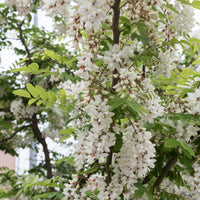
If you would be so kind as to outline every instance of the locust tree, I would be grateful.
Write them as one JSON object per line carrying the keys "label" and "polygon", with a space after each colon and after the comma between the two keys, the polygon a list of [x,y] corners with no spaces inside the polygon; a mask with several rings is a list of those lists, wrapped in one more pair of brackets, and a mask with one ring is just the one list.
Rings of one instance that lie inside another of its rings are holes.
{"label": "locust tree", "polygon": [[[34,5],[46,11],[47,15],[55,19],[55,28],[61,34],[72,40],[62,48],[72,48],[73,57],[66,59],[62,58],[69,55],[61,49],[57,49],[56,54],[49,48],[41,54],[34,54],[32,59],[27,51],[26,59],[21,62],[25,66],[14,69],[11,73],[25,74],[29,77],[24,84],[13,88],[12,93],[13,100],[9,105],[12,113],[16,116],[15,110],[11,109],[14,101],[25,107],[35,107],[29,116],[33,131],[38,132],[37,122],[43,119],[38,117],[38,112],[56,107],[63,113],[63,125],[64,129],[60,131],[66,138],[70,136],[75,139],[73,156],[76,173],[66,181],[64,192],[65,200],[84,199],[108,200],[143,199],[199,199],[200,171],[199,163],[200,143],[199,131],[200,119],[199,103],[200,97],[199,80],[199,46],[200,40],[196,37],[192,37],[191,33],[195,23],[194,10],[200,8],[200,1],[178,0],[173,1],[167,0],[78,0],[36,1],[20,0],[16,1],[6,0],[7,5],[27,20],[30,12],[34,10]],[[58,63],[66,62],[68,66],[58,67],[58,71],[62,69],[67,70],[67,76],[62,70],[54,87],[43,87],[35,80],[40,76],[49,83],[53,77],[50,73],[51,63],[40,64],[47,58]],[[62,122],[58,117],[57,126]],[[45,137],[41,135],[42,141]],[[50,131],[54,130],[50,126]]]}

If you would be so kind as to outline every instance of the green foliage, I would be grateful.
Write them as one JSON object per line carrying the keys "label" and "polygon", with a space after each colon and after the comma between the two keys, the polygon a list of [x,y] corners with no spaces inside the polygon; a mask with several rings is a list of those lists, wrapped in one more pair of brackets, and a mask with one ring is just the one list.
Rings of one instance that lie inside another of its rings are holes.
{"label": "green foliage", "polygon": [[152,192],[145,187],[140,183],[135,183],[134,185],[139,189],[135,191],[134,195],[137,199],[138,198],[142,197],[145,192],[149,200],[153,200],[153,197]]}

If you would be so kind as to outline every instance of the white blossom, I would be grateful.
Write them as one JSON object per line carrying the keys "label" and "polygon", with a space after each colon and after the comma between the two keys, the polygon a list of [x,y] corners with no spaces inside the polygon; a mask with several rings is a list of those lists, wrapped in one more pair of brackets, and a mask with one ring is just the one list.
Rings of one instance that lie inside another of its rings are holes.
{"label": "white blossom", "polygon": [[16,100],[15,100],[11,102],[11,106],[10,108],[11,112],[15,115],[16,119],[25,118],[23,119],[28,119],[32,118],[32,116],[40,110],[40,107],[36,106],[29,106],[28,104],[26,107],[22,101],[22,99],[18,99]]}

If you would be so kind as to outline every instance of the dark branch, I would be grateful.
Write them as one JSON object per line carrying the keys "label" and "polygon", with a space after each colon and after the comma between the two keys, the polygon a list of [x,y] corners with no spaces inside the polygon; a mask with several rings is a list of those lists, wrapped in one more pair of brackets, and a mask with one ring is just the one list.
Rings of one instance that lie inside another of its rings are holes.
{"label": "dark branch", "polygon": [[112,162],[112,158],[113,154],[114,146],[111,146],[110,149],[110,151],[106,161],[106,164],[105,168],[106,166],[106,171],[107,175],[106,180],[107,185],[109,185],[111,181],[110,166]]}
{"label": "dark branch", "polygon": [[[119,25],[120,9],[120,4],[121,0],[115,0],[115,1],[112,7],[113,11],[113,18],[112,22],[113,32],[113,38],[114,44],[119,44],[119,40],[120,34]],[[118,77],[114,78],[116,77],[113,77],[112,87],[114,87],[118,82],[119,78]],[[117,69],[115,69],[113,73],[113,75],[118,73]]]}
{"label": "dark branch", "polygon": [[173,157],[168,161],[166,165],[163,169],[161,173],[154,183],[153,187],[154,189],[158,189],[164,178],[172,167],[174,167],[172,166],[176,163],[178,156],[175,156]]}
{"label": "dark branch", "polygon": [[16,136],[18,132],[20,132],[26,128],[30,127],[30,125],[28,125],[26,126],[20,127],[19,129],[14,132],[11,136],[0,141],[0,145],[4,144],[5,143],[11,139],[15,136]]}
{"label": "dark branch", "polygon": [[[42,136],[42,134],[38,126],[38,121],[35,113],[32,118],[32,127],[34,134],[34,135],[40,144],[42,145],[44,154],[45,154],[45,164],[47,172],[47,178],[50,179],[53,177],[52,170],[52,168],[50,160],[49,152],[46,141]],[[50,188],[50,192],[55,191],[55,189],[51,187]]]}
{"label": "dark branch", "polygon": [[29,60],[28,59],[29,63],[30,65],[32,63],[31,54],[29,49],[27,45],[26,44],[23,33],[22,26],[24,22],[24,20],[18,25],[18,29],[20,34],[19,36],[20,40],[24,47],[27,53]]}
{"label": "dark branch", "polygon": [[0,108],[0,112],[9,112],[10,114],[10,109],[8,108]]}
{"label": "dark branch", "polygon": [[[115,0],[114,4],[112,5],[113,13],[112,25],[113,31],[113,38],[114,44],[119,44],[119,39],[120,35],[119,26],[120,8],[120,4],[121,0]],[[112,164],[112,160],[113,154],[114,146],[111,146],[110,149],[110,151],[106,161],[105,168],[106,166],[106,171],[107,175],[106,180],[107,185],[109,185],[111,181],[111,176],[110,165]],[[119,79],[118,77],[116,78],[113,76],[112,85],[112,88],[117,84]],[[117,69],[115,69],[113,73],[113,74],[114,75],[118,73]]]}

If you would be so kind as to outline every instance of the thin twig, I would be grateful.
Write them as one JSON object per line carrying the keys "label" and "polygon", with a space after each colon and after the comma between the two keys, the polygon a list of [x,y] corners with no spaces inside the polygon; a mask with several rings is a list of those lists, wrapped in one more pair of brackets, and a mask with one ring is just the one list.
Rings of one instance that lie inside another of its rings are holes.
{"label": "thin twig", "polygon": [[29,49],[27,45],[26,44],[23,34],[22,26],[24,22],[24,19],[18,26],[19,33],[20,35],[19,36],[20,40],[24,47],[27,53],[29,60],[28,59],[29,63],[30,65],[32,63],[31,54]]}
{"label": "thin twig", "polygon": [[18,132],[20,132],[26,128],[30,127],[30,125],[26,125],[28,126],[23,126],[21,127],[12,134],[11,136],[0,141],[0,145],[4,144],[5,143],[11,139],[15,136],[16,136]]}

